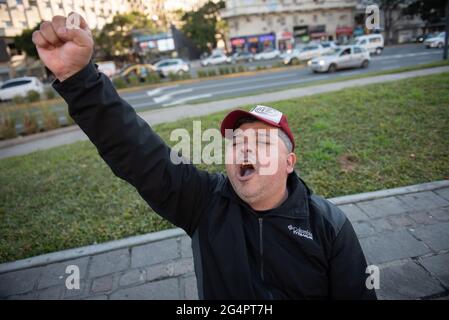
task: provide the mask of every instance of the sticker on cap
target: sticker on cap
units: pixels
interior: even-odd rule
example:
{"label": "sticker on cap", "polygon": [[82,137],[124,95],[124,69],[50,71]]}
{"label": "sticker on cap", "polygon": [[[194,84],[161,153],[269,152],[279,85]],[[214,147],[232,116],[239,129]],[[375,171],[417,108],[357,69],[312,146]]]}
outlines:
{"label": "sticker on cap", "polygon": [[278,125],[282,117],[282,113],[279,111],[270,107],[259,105],[258,105],[249,111],[252,113],[256,115],[264,118],[268,120],[277,123]]}

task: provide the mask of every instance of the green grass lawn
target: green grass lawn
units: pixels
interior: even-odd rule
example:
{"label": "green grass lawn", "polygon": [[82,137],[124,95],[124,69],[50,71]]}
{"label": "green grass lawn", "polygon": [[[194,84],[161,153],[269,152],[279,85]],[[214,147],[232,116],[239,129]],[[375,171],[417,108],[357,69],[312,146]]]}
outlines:
{"label": "green grass lawn", "polygon": [[[274,102],[270,104],[286,113],[297,140],[298,170],[300,174],[316,193],[330,197],[445,179],[449,179],[449,73],[384,84],[362,87],[297,99]],[[111,171],[102,161],[89,141],[73,144],[14,158],[0,160],[0,262],[4,262],[59,250],[97,243],[173,227],[152,212],[133,188],[114,176]],[[192,130],[192,118],[174,123],[159,125],[154,128],[167,142],[171,130],[182,127]],[[202,128],[217,128],[225,113],[219,113],[202,117]],[[224,170],[222,166],[214,166],[207,169],[214,171]]]}

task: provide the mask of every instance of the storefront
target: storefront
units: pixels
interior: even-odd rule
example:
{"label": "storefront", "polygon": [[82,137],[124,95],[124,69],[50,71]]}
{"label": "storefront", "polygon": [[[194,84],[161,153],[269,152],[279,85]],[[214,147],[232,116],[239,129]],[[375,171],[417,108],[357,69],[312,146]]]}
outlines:
{"label": "storefront", "polygon": [[349,43],[352,37],[353,32],[353,28],[351,27],[338,27],[336,30],[336,39],[337,43],[341,44],[345,44]]}
{"label": "storefront", "polygon": [[293,33],[284,31],[285,32],[282,32],[278,41],[278,49],[281,51],[291,50],[293,46]]}
{"label": "storefront", "polygon": [[322,41],[328,40],[328,35],[326,32],[326,26],[324,25],[317,25],[315,26],[310,26],[309,29],[309,35],[311,40]]}
{"label": "storefront", "polygon": [[294,26],[293,31],[294,43],[297,44],[306,43],[310,41],[308,26]]}
{"label": "storefront", "polygon": [[276,48],[276,36],[273,32],[268,34],[255,35],[231,38],[230,43],[231,41],[232,52],[246,51],[254,53],[260,52],[268,48]]}

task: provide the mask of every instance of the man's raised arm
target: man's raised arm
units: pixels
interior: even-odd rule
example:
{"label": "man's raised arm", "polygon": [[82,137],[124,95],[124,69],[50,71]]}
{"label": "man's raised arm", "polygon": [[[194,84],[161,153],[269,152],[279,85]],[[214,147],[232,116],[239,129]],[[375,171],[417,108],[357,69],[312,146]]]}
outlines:
{"label": "man's raised arm", "polygon": [[94,65],[90,62],[93,51],[93,43],[92,36],[85,21],[81,18],[80,29],[66,29],[66,17],[57,16],[50,22],[42,23],[40,29],[33,34],[33,41],[36,45],[40,57],[44,64],[53,72],[57,79],[53,85],[68,104],[70,115],[96,146],[100,155],[111,168],[116,175],[132,184],[156,212],[191,235],[195,230],[202,212],[207,204],[217,177],[196,169],[193,165],[184,164],[174,165],[170,158],[170,148],[152,130],[146,122],[139,117],[131,106],[120,98],[110,81],[104,74],[99,73]]}

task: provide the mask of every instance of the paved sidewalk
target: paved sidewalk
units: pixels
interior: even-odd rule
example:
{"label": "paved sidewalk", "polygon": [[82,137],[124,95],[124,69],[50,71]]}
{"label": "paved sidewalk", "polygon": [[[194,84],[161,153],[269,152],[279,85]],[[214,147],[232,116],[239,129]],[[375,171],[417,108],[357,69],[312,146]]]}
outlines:
{"label": "paved sidewalk", "polygon": [[[180,228],[164,231],[102,244],[58,252],[0,265],[0,298],[5,299],[197,299],[196,280],[193,270],[192,254],[189,239]],[[449,180],[435,182],[400,188],[347,196],[330,199],[344,211],[353,224],[369,263],[377,265],[380,269],[380,289],[377,296],[382,299],[442,299],[449,300]],[[68,276],[65,272],[68,265],[75,265],[79,267],[81,280],[79,289],[68,290],[64,284]]]}
{"label": "paved sidewalk", "polygon": [[[290,99],[322,93],[337,91],[342,89],[372,84],[381,83],[446,72],[449,72],[449,66],[439,67],[407,72],[356,79],[280,91],[262,94],[229,99],[192,105],[184,105],[175,107],[153,110],[138,114],[151,125],[172,122],[184,118],[201,116],[216,112],[248,105],[268,103],[286,99]],[[79,129],[74,126],[72,130],[68,128],[61,129],[39,134],[25,138],[17,138],[13,141],[9,141],[0,142],[0,159],[29,153],[34,151],[46,149],[87,139],[86,135]]]}

